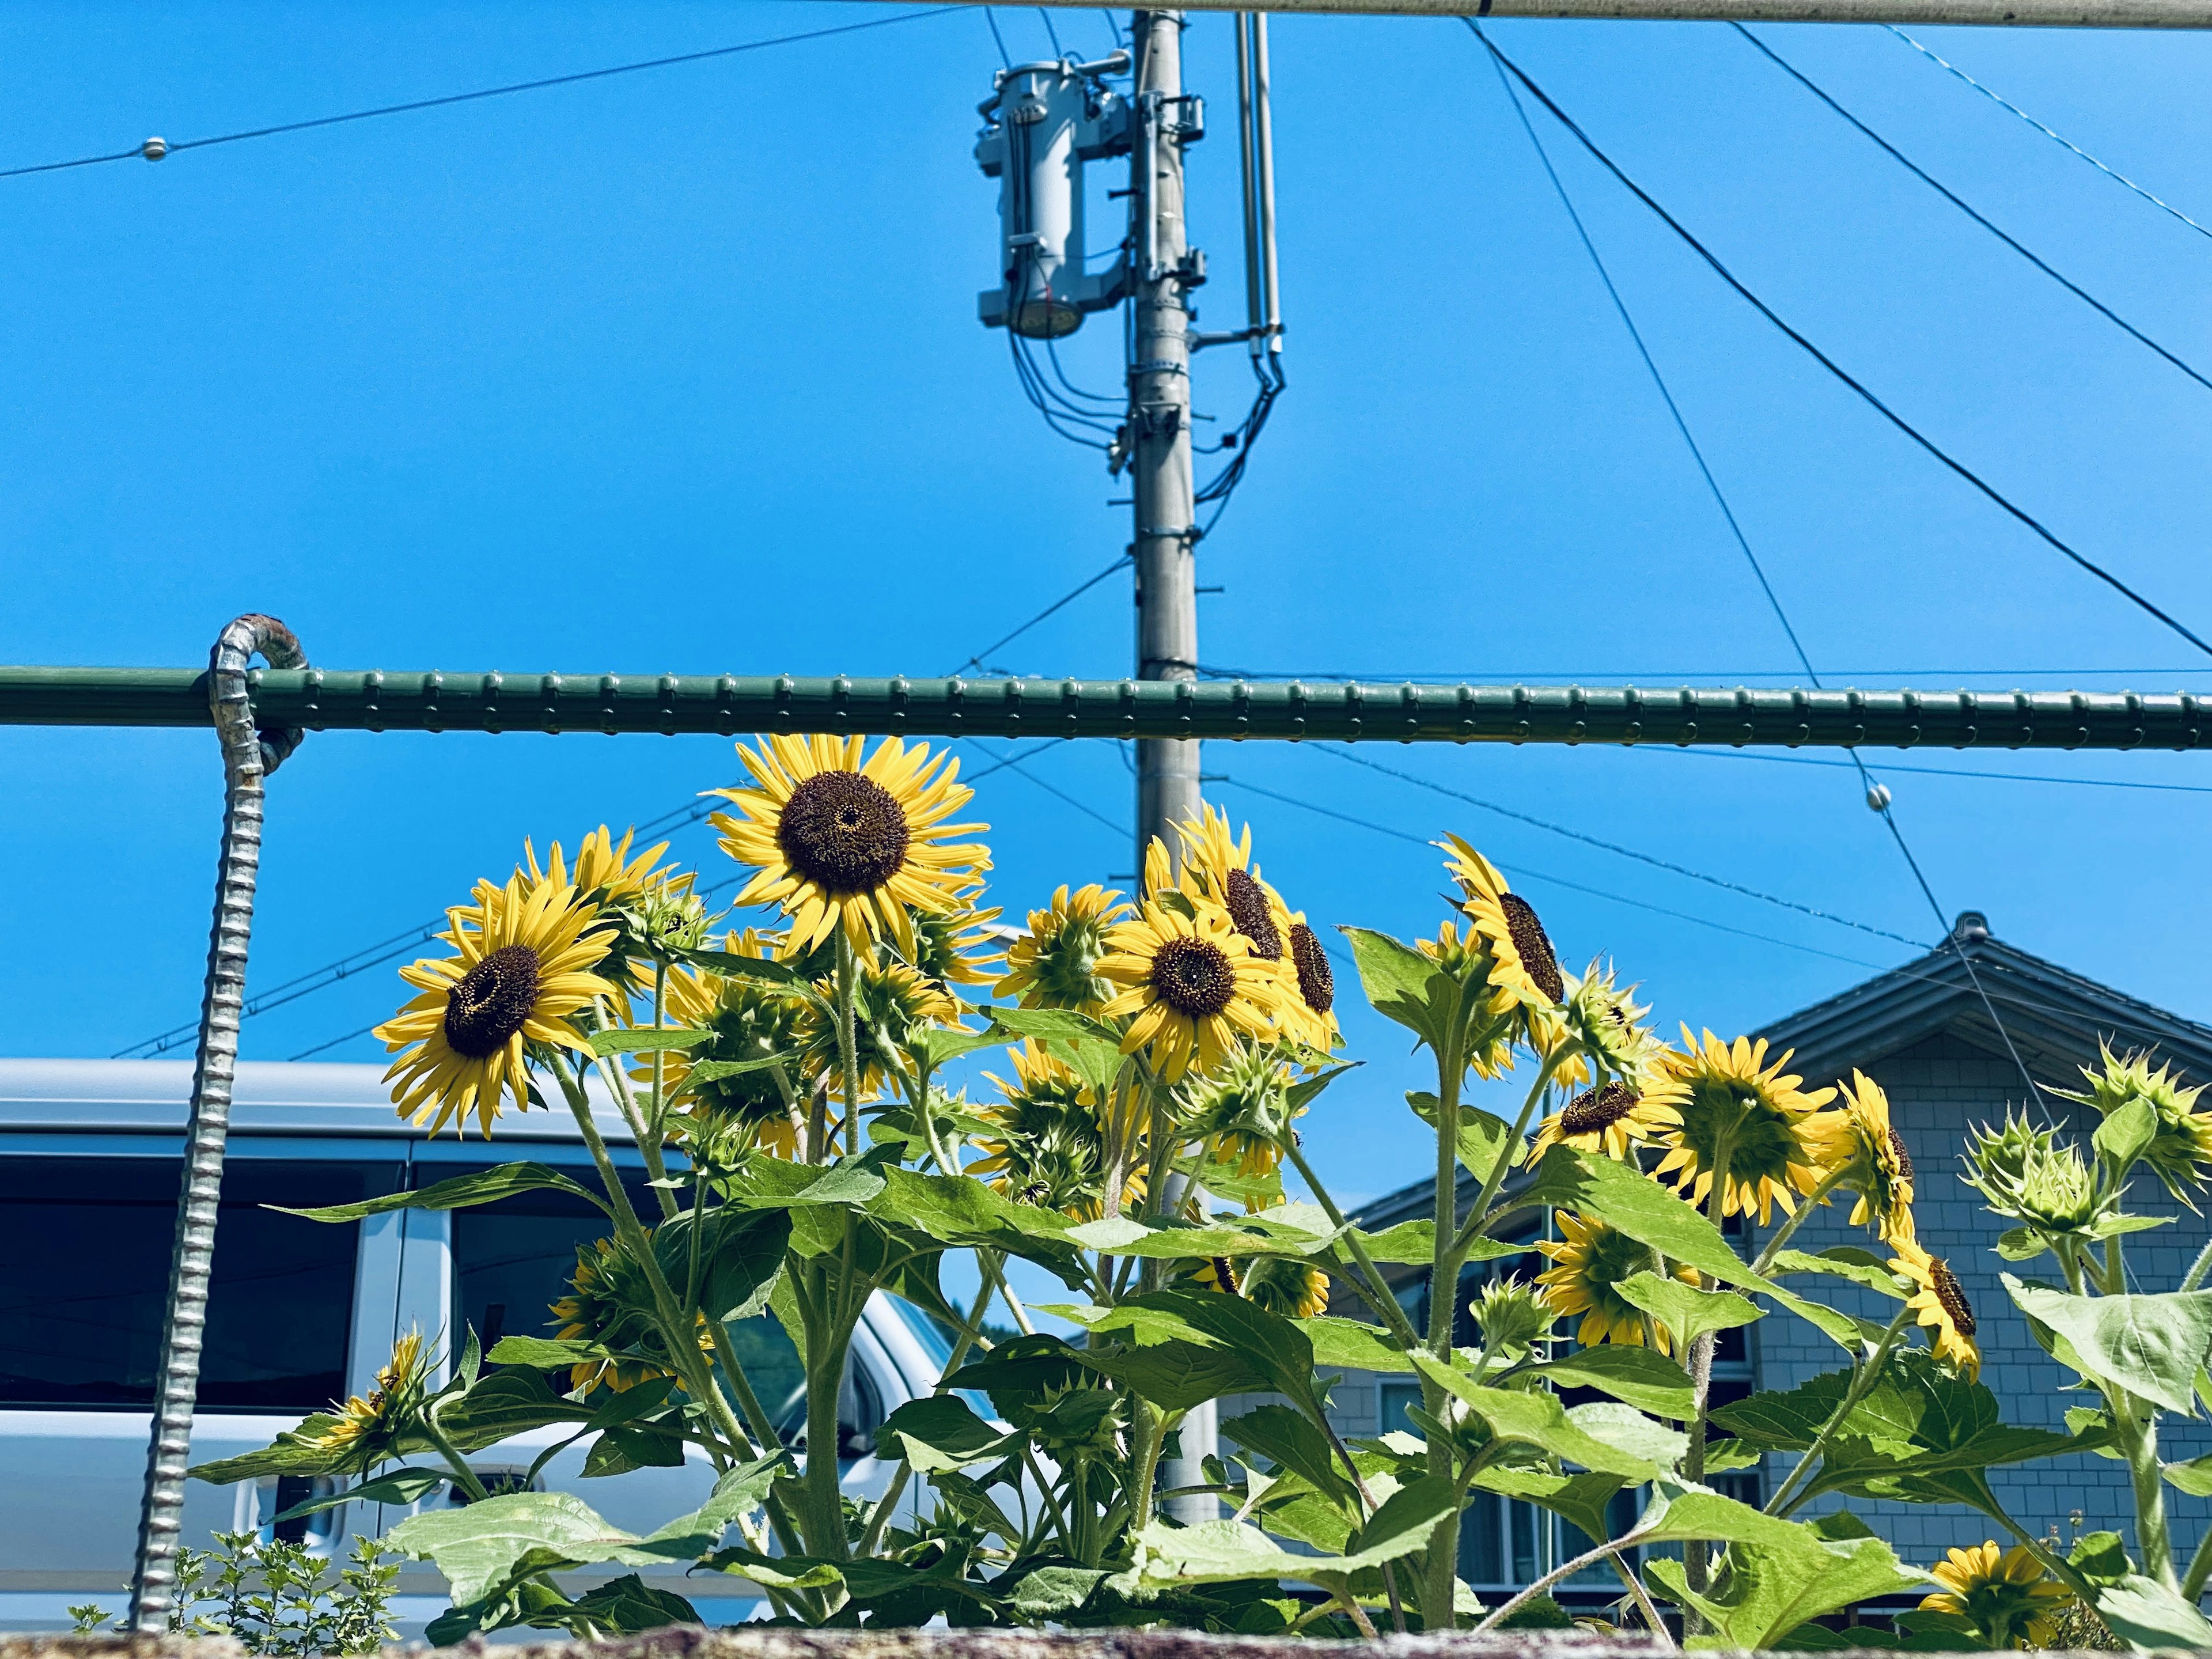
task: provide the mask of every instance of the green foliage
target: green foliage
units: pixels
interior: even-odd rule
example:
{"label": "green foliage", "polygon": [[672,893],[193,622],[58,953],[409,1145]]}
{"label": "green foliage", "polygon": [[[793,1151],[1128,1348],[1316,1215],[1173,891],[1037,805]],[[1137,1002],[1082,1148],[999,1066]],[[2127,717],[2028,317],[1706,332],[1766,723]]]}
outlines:
{"label": "green foliage", "polygon": [[[302,1545],[278,1539],[264,1541],[254,1532],[216,1533],[214,1551],[180,1550],[169,1628],[173,1632],[231,1638],[251,1654],[295,1656],[373,1652],[398,1638],[387,1615],[399,1568],[381,1543],[356,1536],[348,1561],[341,1565],[313,1554]],[[111,1615],[94,1603],[70,1607],[74,1634],[93,1635]]]}

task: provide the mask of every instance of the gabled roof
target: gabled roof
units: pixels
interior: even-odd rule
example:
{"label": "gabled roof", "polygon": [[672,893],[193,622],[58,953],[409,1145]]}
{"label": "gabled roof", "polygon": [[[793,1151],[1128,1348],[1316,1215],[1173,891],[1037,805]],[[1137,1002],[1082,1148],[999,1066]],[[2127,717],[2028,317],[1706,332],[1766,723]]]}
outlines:
{"label": "gabled roof", "polygon": [[[2212,1029],[2139,1000],[1994,939],[1983,913],[1966,910],[1941,946],[1923,957],[1775,1022],[1754,1034],[1794,1053],[1789,1069],[1818,1083],[1876,1062],[1943,1031],[1998,1055],[2007,1055],[2006,1036],[2040,1085],[2079,1087],[2079,1067],[2096,1062],[2100,1040],[2116,1049],[2149,1048],[2191,1082],[2212,1082]],[[1434,1182],[1425,1180],[1369,1202],[1356,1218],[1371,1230],[1431,1213]],[[1462,1203],[1471,1200],[1474,1182],[1462,1170],[1459,1188]],[[1992,1005],[2002,1024],[2002,1033],[1990,1016]]]}
{"label": "gabled roof", "polygon": [[2079,1066],[2096,1062],[2100,1040],[2118,1050],[2148,1047],[2196,1082],[2212,1081],[2212,1030],[2096,982],[1993,938],[1983,913],[1966,910],[1936,951],[1783,1018],[1759,1031],[1778,1048],[1796,1050],[1790,1069],[1809,1079],[1827,1079],[1856,1065],[1863,1067],[1944,1030],[1990,1053],[2006,1054],[2006,1036],[2039,1083],[2079,1087]]}

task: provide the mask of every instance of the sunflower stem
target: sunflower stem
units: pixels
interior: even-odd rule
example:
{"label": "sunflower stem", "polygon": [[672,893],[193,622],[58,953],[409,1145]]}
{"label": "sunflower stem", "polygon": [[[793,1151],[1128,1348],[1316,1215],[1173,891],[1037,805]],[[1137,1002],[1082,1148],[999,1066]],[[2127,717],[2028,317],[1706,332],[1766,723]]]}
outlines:
{"label": "sunflower stem", "polygon": [[2109,1393],[2110,1414],[2129,1466],[2136,1513],[2138,1549],[2145,1571],[2170,1590],[2179,1591],[2181,1583],[2175,1571],[2171,1536],[2165,1505],[2163,1474],[2158,1454],[2156,1408],[2139,1412],[2140,1402],[2120,1389]]}
{"label": "sunflower stem", "polygon": [[1766,1514],[1787,1516],[1794,1506],[1791,1497],[1811,1472],[1830,1440],[1877,1379],[1898,1343],[1914,1319],[1910,1306],[1899,1309],[1872,1355],[1860,1365],[1845,1395],[1765,1507]]}
{"label": "sunflower stem", "polygon": [[[1717,1333],[1710,1331],[1700,1334],[1690,1346],[1689,1370],[1693,1389],[1693,1413],[1682,1466],[1685,1480],[1701,1485],[1704,1478],[1711,1365]],[[1725,1134],[1718,1137],[1707,1205],[1708,1217],[1716,1229],[1724,1229],[1728,1202],[1732,1138]],[[1688,1540],[1684,1545],[1684,1577],[1691,1590],[1704,1592],[1709,1586],[1709,1547],[1705,1540]],[[1718,1283],[1711,1274],[1700,1273],[1700,1285],[1710,1291]],[[1686,1634],[1690,1623],[1703,1624],[1693,1608],[1685,1610]]]}
{"label": "sunflower stem", "polygon": [[1523,1105],[1464,1224],[1460,1224],[1453,1240],[1453,1250],[1462,1257],[1476,1238],[1482,1236],[1486,1224],[1498,1218],[1488,1212],[1544,1091],[1547,1088],[1559,1063],[1571,1056],[1571,1051],[1564,1048],[1543,1058],[1536,1080],[1524,1099]]}
{"label": "sunflower stem", "polygon": [[848,1153],[856,1157],[860,1151],[859,1118],[860,1075],[857,1054],[855,961],[851,940],[841,925],[835,935],[837,1030]]}
{"label": "sunflower stem", "polygon": [[[1420,1346],[1421,1337],[1389,1289],[1389,1284],[1356,1230],[1346,1233],[1342,1243],[1370,1283],[1363,1291],[1364,1298],[1398,1339],[1408,1352]],[[1343,1229],[1350,1224],[1304,1156],[1294,1134],[1287,1134],[1281,1146],[1285,1155],[1306,1182],[1334,1226]]]}
{"label": "sunflower stem", "polygon": [[[1465,1069],[1468,1003],[1474,994],[1474,987],[1463,985],[1434,1052],[1437,1073],[1437,1152],[1426,1352],[1449,1364],[1457,1297],[1457,1194],[1460,1089]],[[1461,1516],[1456,1507],[1436,1524],[1425,1548],[1419,1596],[1425,1629],[1431,1632],[1455,1628],[1454,1600]],[[1453,1449],[1442,1436],[1431,1436],[1428,1447],[1430,1474],[1449,1480],[1455,1476]],[[1431,1419],[1443,1420],[1447,1407],[1443,1385],[1423,1375],[1424,1407]],[[1492,1176],[1500,1179],[1512,1147],[1502,1145]],[[1486,1180],[1474,1212],[1480,1213],[1496,1182]],[[1362,1613],[1359,1621],[1372,1634]]]}
{"label": "sunflower stem", "polygon": [[[887,1524],[912,1474],[911,1465],[902,1456],[883,1498],[876,1504],[854,1554],[861,1559],[873,1556]],[[945,1379],[959,1368],[970,1347],[979,1340],[981,1322],[995,1289],[990,1277],[986,1274],[941,1371],[935,1393],[945,1392]],[[987,1252],[976,1252],[980,1266]]]}
{"label": "sunflower stem", "polygon": [[445,1433],[437,1421],[437,1411],[435,1406],[423,1413],[422,1421],[425,1432],[441,1455],[455,1473],[460,1484],[468,1492],[472,1501],[483,1501],[490,1495],[482,1481]]}
{"label": "sunflower stem", "polygon": [[1764,1276],[1773,1261],[1814,1209],[1821,1204],[1848,1172],[1848,1168],[1831,1171],[1823,1176],[1812,1193],[1806,1196],[1764,1248],[1751,1267],[1753,1273]]}

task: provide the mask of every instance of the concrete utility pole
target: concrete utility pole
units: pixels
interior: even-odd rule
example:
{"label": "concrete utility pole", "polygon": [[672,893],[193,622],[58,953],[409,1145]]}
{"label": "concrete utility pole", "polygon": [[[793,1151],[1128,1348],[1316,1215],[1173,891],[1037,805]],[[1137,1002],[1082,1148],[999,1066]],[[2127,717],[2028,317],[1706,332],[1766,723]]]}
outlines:
{"label": "concrete utility pole", "polygon": [[[1133,483],[1137,677],[1147,680],[1194,679],[1197,663],[1188,290],[1203,280],[1203,257],[1188,247],[1184,222],[1183,138],[1199,129],[1182,87],[1180,11],[1137,11],[1132,20],[1137,134],[1133,150],[1132,183],[1136,219],[1135,282],[1128,375],[1130,471]],[[1170,826],[1200,811],[1200,744],[1196,739],[1142,739],[1138,744],[1137,872],[1151,838],[1164,837],[1173,856],[1181,851]]]}

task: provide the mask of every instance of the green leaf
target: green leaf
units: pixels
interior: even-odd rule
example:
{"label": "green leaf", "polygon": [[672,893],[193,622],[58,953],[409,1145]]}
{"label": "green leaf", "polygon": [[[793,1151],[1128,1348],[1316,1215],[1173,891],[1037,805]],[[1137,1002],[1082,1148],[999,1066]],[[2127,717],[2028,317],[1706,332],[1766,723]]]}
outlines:
{"label": "green leaf", "polygon": [[711,1030],[684,1028],[617,1028],[592,1032],[589,1043],[593,1054],[603,1057],[626,1052],[682,1050],[710,1042],[714,1035]]}
{"label": "green leaf", "polygon": [[[1023,1623],[1036,1626],[1082,1609],[1100,1582],[1109,1576],[1107,1570],[1045,1564],[1028,1570],[1013,1583],[1006,1603]],[[994,1581],[994,1590],[1005,1581]]]}
{"label": "green leaf", "polygon": [[1415,1033],[1432,1050],[1439,1050],[1449,1040],[1449,1031],[1456,1020],[1462,993],[1458,982],[1419,951],[1382,932],[1346,926],[1340,930],[1350,945],[1365,997],[1377,1012]]}
{"label": "green leaf", "polygon": [[2024,1283],[2009,1273],[2002,1276],[2008,1291],[2029,1318],[2064,1340],[2072,1355],[2060,1357],[2087,1376],[2182,1414],[2194,1416],[2194,1377],[2212,1354],[2212,1291],[2147,1295],[2087,1297]]}
{"label": "green leaf", "polygon": [[574,1495],[564,1492],[514,1492],[483,1499],[459,1509],[428,1510],[403,1521],[388,1533],[386,1540],[393,1549],[434,1562],[449,1582],[456,1604],[472,1604],[503,1589],[519,1575],[611,1561],[631,1566],[665,1566],[691,1561],[701,1553],[696,1534],[645,1540],[611,1526]]}
{"label": "green leaf", "polygon": [[[1358,1238],[1372,1260],[1379,1263],[1426,1265],[1433,1262],[1435,1244],[1433,1220],[1413,1220],[1400,1223],[1378,1233],[1368,1233],[1354,1228],[1351,1236]],[[1344,1259],[1351,1260],[1347,1249]]]}
{"label": "green leaf", "polygon": [[1456,1506],[1454,1483],[1443,1477],[1427,1477],[1396,1492],[1354,1539],[1355,1547],[1341,1555],[1309,1555],[1284,1550],[1256,1528],[1233,1521],[1216,1521],[1179,1528],[1155,1521],[1139,1534],[1139,1582],[1151,1585],[1290,1578],[1342,1585],[1356,1575],[1424,1549],[1437,1523]]}
{"label": "green leaf", "polygon": [[981,1419],[965,1401],[952,1395],[936,1395],[908,1401],[884,1420],[880,1433],[890,1437],[912,1468],[925,1475],[948,1473],[1004,1456],[1010,1449],[1024,1443],[1022,1437],[999,1430]]}
{"label": "green leaf", "polygon": [[587,1453],[581,1475],[586,1478],[601,1478],[628,1473],[641,1468],[681,1468],[686,1463],[684,1444],[680,1437],[652,1428],[614,1427],[600,1433]]}
{"label": "green leaf", "polygon": [[678,1384],[676,1377],[665,1376],[645,1380],[627,1389],[611,1393],[609,1398],[596,1410],[584,1425],[586,1433],[628,1425],[663,1408]]}
{"label": "green leaf", "polygon": [[1566,1419],[1576,1428],[1619,1451],[1668,1469],[1677,1467],[1686,1449],[1687,1437],[1680,1431],[1666,1426],[1625,1403],[1602,1401],[1567,1407]]}
{"label": "green leaf", "polygon": [[1297,1474],[1323,1497],[1357,1517],[1359,1495],[1344,1473],[1328,1437],[1306,1418],[1284,1406],[1266,1405],[1221,1422],[1218,1431],[1244,1449],[1271,1459],[1283,1468]]}
{"label": "green leaf", "polygon": [[1613,1498],[1631,1483],[1619,1475],[1584,1473],[1565,1476],[1537,1469],[1492,1464],[1475,1476],[1473,1484],[1483,1490],[1529,1501],[1562,1516],[1594,1540],[1610,1537],[1608,1507]]}
{"label": "green leaf", "polygon": [[1692,1342],[1705,1333],[1747,1325],[1762,1316],[1762,1310],[1745,1297],[1727,1291],[1703,1291],[1668,1276],[1665,1278],[1647,1270],[1631,1275],[1613,1286],[1621,1298],[1650,1314],[1675,1334],[1677,1352],[1686,1352]]}
{"label": "green leaf", "polygon": [[1694,1390],[1681,1366],[1644,1346],[1607,1345],[1579,1350],[1571,1355],[1528,1368],[1533,1374],[1544,1376],[1560,1388],[1594,1388],[1641,1409],[1680,1421],[1687,1421],[1694,1411]]}
{"label": "green leaf", "polygon": [[2049,1247],[2041,1237],[2027,1227],[2010,1229],[2002,1234],[1996,1247],[1996,1253],[2004,1260],[2013,1261],[2032,1261],[2044,1253]]}
{"label": "green leaf", "polygon": [[1299,1322],[1312,1346],[1316,1365],[1375,1371],[1412,1372],[1412,1362],[1383,1328],[1340,1316],[1322,1316]]}
{"label": "green leaf", "polygon": [[639,1575],[630,1574],[595,1587],[572,1604],[575,1616],[609,1634],[636,1633],[677,1625],[696,1625],[702,1622],[697,1610],[683,1596],[646,1585]]}
{"label": "green leaf", "polygon": [[1668,1480],[1659,1483],[1653,1499],[1632,1530],[1639,1543],[1654,1544],[1705,1540],[1784,1549],[1794,1547],[1811,1536],[1802,1524],[1769,1516],[1747,1504],[1705,1489]]}
{"label": "green leaf", "polygon": [[350,1503],[409,1505],[453,1480],[450,1469],[411,1468],[389,1471],[377,1479],[329,1496],[312,1498],[287,1509],[273,1518],[278,1523]]}
{"label": "green leaf", "polygon": [[1264,1386],[1281,1394],[1311,1419],[1319,1419],[1322,1409],[1313,1380],[1313,1346],[1298,1322],[1275,1315],[1245,1299],[1208,1291],[1161,1291],[1134,1298],[1122,1306],[1174,1313],[1234,1353],[1267,1380]]}
{"label": "green leaf", "polygon": [[652,1246],[667,1282],[680,1288],[689,1279],[692,1229],[704,1225],[699,1249],[703,1267],[699,1286],[699,1310],[710,1321],[726,1322],[750,1318],[763,1310],[785,1264],[787,1246],[793,1229],[791,1212],[779,1209],[751,1210],[726,1207],[709,1212],[702,1224],[694,1211],[664,1222],[655,1231]]}
{"label": "green leaf", "polygon": [[1412,1355],[1416,1368],[1459,1398],[1487,1424],[1498,1439],[1528,1443],[1595,1473],[1616,1474],[1632,1481],[1651,1480],[1661,1474],[1660,1467],[1649,1459],[1620,1450],[1574,1425],[1556,1395],[1483,1387],[1425,1352]]}
{"label": "green leaf", "polygon": [[2176,1223],[2179,1218],[2172,1216],[2148,1216],[2121,1213],[2100,1216],[2094,1218],[2083,1230],[2087,1236],[2097,1240],[2147,1231]]}
{"label": "green leaf", "polygon": [[910,1045],[933,1071],[955,1060],[1002,1041],[1001,1036],[994,1030],[976,1031],[928,1026],[914,1036]]}
{"label": "green leaf", "polygon": [[1680,1561],[1649,1560],[1644,1570],[1653,1589],[1680,1604],[1698,1608],[1714,1632],[1702,1645],[1753,1650],[1774,1649],[1801,1627],[1857,1602],[1924,1583],[1924,1575],[1902,1565],[1885,1541],[1869,1535],[1823,1539],[1807,1528],[1795,1528],[1792,1534],[1731,1539],[1730,1571],[1723,1589],[1702,1595],[1688,1590]]}
{"label": "green leaf", "polygon": [[2212,1625],[2194,1604],[2154,1580],[2138,1574],[2127,1577],[2119,1584],[2099,1589],[2095,1609],[2112,1632],[2139,1650],[2212,1649]]}
{"label": "green leaf", "polygon": [[2188,1495],[2199,1498],[2212,1497],[2212,1455],[2178,1463],[2168,1463],[2162,1466],[2162,1476],[2166,1481]]}
{"label": "green leaf", "polygon": [[892,1166],[881,1172],[883,1199],[871,1206],[879,1217],[919,1231],[946,1247],[994,1249],[1026,1259],[1048,1269],[1072,1288],[1080,1289],[1085,1279],[1066,1219],[1056,1212],[1012,1202],[981,1180],[967,1176],[925,1175]]}
{"label": "green leaf", "polygon": [[789,1062],[797,1057],[793,1053],[781,1053],[742,1059],[700,1060],[692,1065],[685,1075],[684,1085],[687,1090],[693,1085],[720,1081],[731,1078],[769,1069]]}
{"label": "green leaf", "polygon": [[771,1558],[741,1546],[718,1550],[704,1565],[708,1570],[738,1575],[762,1587],[781,1590],[832,1590],[838,1593],[841,1605],[846,1581],[839,1564],[802,1558]]}
{"label": "green leaf", "polygon": [[1854,1247],[1838,1247],[1814,1255],[1790,1249],[1778,1253],[1770,1265],[1773,1274],[1820,1273],[1845,1279],[1900,1301],[1905,1299],[1906,1292],[1900,1288],[1897,1276],[1879,1257]]}
{"label": "green leaf", "polygon": [[576,1364],[615,1357],[614,1351],[597,1343],[571,1340],[559,1340],[523,1335],[503,1336],[493,1347],[489,1357],[494,1365],[529,1367],[538,1370],[566,1370]]}
{"label": "green leaf", "polygon": [[1152,1227],[1123,1218],[1107,1218],[1068,1228],[1065,1237],[1086,1249],[1149,1259],[1200,1260],[1219,1256],[1288,1255],[1307,1257],[1331,1252],[1342,1233],[1317,1206],[1291,1203],[1253,1217],[1218,1217],[1210,1224],[1178,1223]]}
{"label": "green leaf", "polygon": [[771,1158],[755,1158],[727,1183],[729,1201],[737,1207],[750,1209],[804,1208],[823,1206],[864,1208],[884,1191],[884,1174],[866,1158],[844,1158],[830,1165],[808,1165]]}
{"label": "green leaf", "polygon": [[[1517,1164],[1525,1152],[1525,1145],[1514,1139],[1511,1126],[1498,1116],[1462,1102],[1459,1108],[1455,1156],[1460,1165],[1480,1181],[1487,1179],[1502,1152],[1510,1144],[1511,1162]],[[1438,1124],[1440,1108],[1434,1094],[1413,1091],[1406,1096],[1410,1109],[1433,1127]],[[1522,1244],[1513,1254],[1533,1247]]]}
{"label": "green leaf", "polygon": [[2100,1157],[2109,1164],[2116,1178],[2122,1176],[2151,1145],[2158,1131],[2158,1115],[2148,1100],[2136,1095],[2105,1118],[2093,1134],[2093,1145]]}
{"label": "green leaf", "polygon": [[310,1207],[265,1206],[320,1222],[344,1223],[401,1209],[450,1210],[490,1203],[533,1190],[555,1190],[585,1199],[609,1214],[606,1201],[566,1176],[542,1164],[522,1162],[499,1165],[445,1180],[418,1189],[385,1195],[350,1204]]}
{"label": "green leaf", "polygon": [[1050,1043],[1073,1044],[1088,1039],[1119,1046],[1119,1034],[1111,1026],[1074,1010],[1006,1008],[990,1010],[995,1025],[992,1040],[1001,1042],[1029,1037]]}
{"label": "green leaf", "polygon": [[[556,1424],[585,1422],[592,1415],[587,1408],[556,1395],[536,1370],[514,1370],[487,1374],[461,1400],[443,1408],[440,1420],[448,1439],[463,1453],[477,1450],[514,1435]],[[406,1449],[428,1451],[434,1449],[426,1441],[417,1448],[410,1443]]]}
{"label": "green leaf", "polygon": [[1678,1199],[1655,1180],[1623,1164],[1560,1145],[1553,1146],[1534,1170],[1531,1183],[1515,1196],[1515,1206],[1543,1205],[1595,1218],[1670,1258],[1727,1283],[1751,1288],[1766,1288],[1728,1245],[1718,1227],[1697,1210]]}
{"label": "green leaf", "polygon": [[800,979],[797,969],[791,964],[725,951],[695,948],[678,948],[670,954],[690,966],[707,969],[723,976],[754,980],[779,984],[789,984]]}

